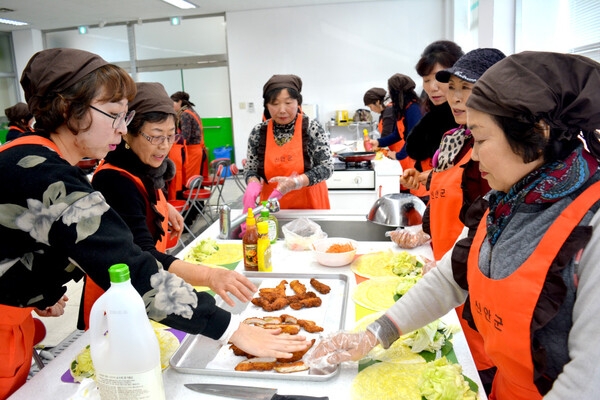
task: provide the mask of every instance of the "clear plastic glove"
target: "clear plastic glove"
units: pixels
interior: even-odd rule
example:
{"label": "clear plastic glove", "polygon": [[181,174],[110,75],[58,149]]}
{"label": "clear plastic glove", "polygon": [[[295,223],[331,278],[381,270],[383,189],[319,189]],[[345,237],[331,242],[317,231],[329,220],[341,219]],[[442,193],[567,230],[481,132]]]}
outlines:
{"label": "clear plastic glove", "polygon": [[280,192],[282,196],[294,190],[300,189],[303,185],[302,183],[302,179],[299,175],[295,174],[289,177],[283,176],[277,176],[270,179],[268,183],[277,183],[276,190]]}
{"label": "clear plastic glove", "polygon": [[309,366],[311,373],[329,373],[334,366],[342,362],[351,361],[357,361],[365,357],[378,342],[374,334],[368,331],[356,332],[345,332],[341,331],[322,338],[317,345],[307,352],[304,358],[306,364]]}
{"label": "clear plastic glove", "polygon": [[425,244],[431,239],[430,236],[423,231],[421,225],[415,227],[415,226],[403,228],[398,228],[393,231],[389,231],[385,233],[386,236],[391,238],[391,240],[401,248],[407,249],[411,249]]}
{"label": "clear plastic glove", "polygon": [[256,207],[256,198],[260,195],[262,188],[261,182],[254,181],[250,181],[247,185],[247,187],[242,200],[243,204],[243,212],[247,212],[248,208],[252,208]]}
{"label": "clear plastic glove", "polygon": [[424,257],[423,258],[425,264],[423,267],[422,272],[423,276],[425,274],[437,266],[437,264],[435,260],[430,260]]}

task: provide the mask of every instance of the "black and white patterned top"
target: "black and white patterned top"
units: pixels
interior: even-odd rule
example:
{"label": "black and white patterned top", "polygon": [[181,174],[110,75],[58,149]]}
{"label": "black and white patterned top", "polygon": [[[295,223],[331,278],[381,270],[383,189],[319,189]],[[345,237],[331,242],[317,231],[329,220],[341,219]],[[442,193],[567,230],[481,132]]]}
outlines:
{"label": "black and white patterned top", "polygon": [[[309,155],[311,168],[308,170],[304,171],[309,180],[309,185],[314,185],[329,178],[333,172],[333,162],[329,139],[329,133],[324,130],[320,123],[316,120],[310,120],[307,133],[311,140],[302,143],[306,148],[304,153]],[[246,181],[251,177],[256,177],[260,179],[258,169],[264,165],[264,159],[260,159],[257,149],[260,143],[260,135],[268,123],[268,121],[264,121],[254,127],[248,138],[247,163],[244,168],[244,172]],[[282,125],[274,124],[274,135],[276,144],[281,145],[289,142],[293,137],[295,125],[295,119],[293,123]]]}

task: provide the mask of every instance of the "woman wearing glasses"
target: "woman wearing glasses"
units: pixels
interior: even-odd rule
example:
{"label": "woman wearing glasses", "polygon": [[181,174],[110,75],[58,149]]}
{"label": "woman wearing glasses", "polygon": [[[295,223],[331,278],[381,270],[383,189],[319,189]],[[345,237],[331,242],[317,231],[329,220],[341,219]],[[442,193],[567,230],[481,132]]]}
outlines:
{"label": "woman wearing glasses", "polygon": [[[29,61],[22,74],[21,82],[27,102],[36,120],[36,132],[18,138],[0,147],[0,267],[0,304],[7,306],[0,316],[0,399],[4,399],[25,382],[30,368],[33,345],[33,321],[31,315],[32,309],[47,310],[59,303],[66,291],[66,283],[72,280],[78,281],[86,274],[105,290],[110,286],[108,268],[115,263],[125,263],[130,267],[132,283],[140,294],[146,297],[148,317],[174,328],[223,341],[230,341],[239,347],[258,356],[275,357],[292,357],[292,352],[306,349],[309,344],[304,337],[296,338],[243,324],[238,325],[228,312],[217,307],[211,294],[195,292],[193,287],[164,267],[151,252],[143,250],[134,243],[132,233],[119,214],[107,204],[102,194],[94,190],[84,172],[74,165],[84,157],[102,159],[119,145],[133,115],[128,113],[128,102],[134,99],[136,92],[135,81],[121,68],[110,64],[97,55],[82,50],[57,48],[38,52]],[[245,287],[237,298],[251,299],[254,288]]]}
{"label": "woman wearing glasses", "polygon": [[[169,236],[178,236],[182,233],[183,217],[165,200],[165,183],[174,176],[175,171],[174,164],[167,156],[173,144],[180,135],[176,134],[175,115],[171,101],[164,88],[160,83],[137,83],[137,95],[128,107],[136,114],[127,128],[127,132],[115,151],[110,152],[96,170],[92,182],[93,187],[103,194],[107,202],[124,220],[133,234],[135,243],[143,250],[150,252],[164,267],[195,286],[208,286],[234,307],[234,303],[227,293],[233,294],[244,302],[248,299],[243,294],[254,290],[254,285],[244,276],[236,272],[188,263],[165,253]],[[84,320],[87,327],[92,304],[103,291],[92,280],[86,279],[86,287],[84,293]]]}

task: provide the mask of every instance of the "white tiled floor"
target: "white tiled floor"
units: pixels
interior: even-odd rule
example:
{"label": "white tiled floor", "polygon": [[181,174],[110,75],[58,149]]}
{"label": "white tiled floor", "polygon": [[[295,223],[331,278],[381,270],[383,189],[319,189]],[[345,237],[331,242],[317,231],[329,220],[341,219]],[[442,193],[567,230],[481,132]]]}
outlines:
{"label": "white tiled floor", "polygon": [[[67,285],[67,295],[69,299],[64,315],[60,317],[39,317],[34,312],[34,316],[42,320],[46,328],[46,336],[39,345],[47,348],[57,346],[77,329],[76,327],[77,323],[80,303],[81,299],[82,281],[78,282],[71,281]],[[225,183],[223,190],[223,195],[225,202],[233,208],[241,208],[241,198],[243,194],[232,179],[228,178]],[[197,223],[193,225],[195,231],[200,232],[206,227],[201,223]],[[191,237],[188,233],[184,238],[185,243],[191,241]]]}

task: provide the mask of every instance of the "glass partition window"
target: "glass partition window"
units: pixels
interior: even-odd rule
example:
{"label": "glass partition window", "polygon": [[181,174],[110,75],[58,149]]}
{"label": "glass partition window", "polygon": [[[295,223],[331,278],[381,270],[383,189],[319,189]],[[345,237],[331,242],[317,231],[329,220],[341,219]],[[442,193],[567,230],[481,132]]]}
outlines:
{"label": "glass partition window", "polygon": [[225,21],[223,16],[183,19],[180,25],[172,26],[169,21],[150,22],[134,25],[137,59],[142,60],[210,55],[227,53],[226,45]]}
{"label": "glass partition window", "polygon": [[116,26],[106,26],[102,28],[89,28],[87,34],[82,35],[75,29],[46,32],[45,34],[46,48],[57,48],[62,47],[79,49],[89,51],[97,54],[109,62],[117,62],[130,61],[127,29],[127,25],[118,25]]}

